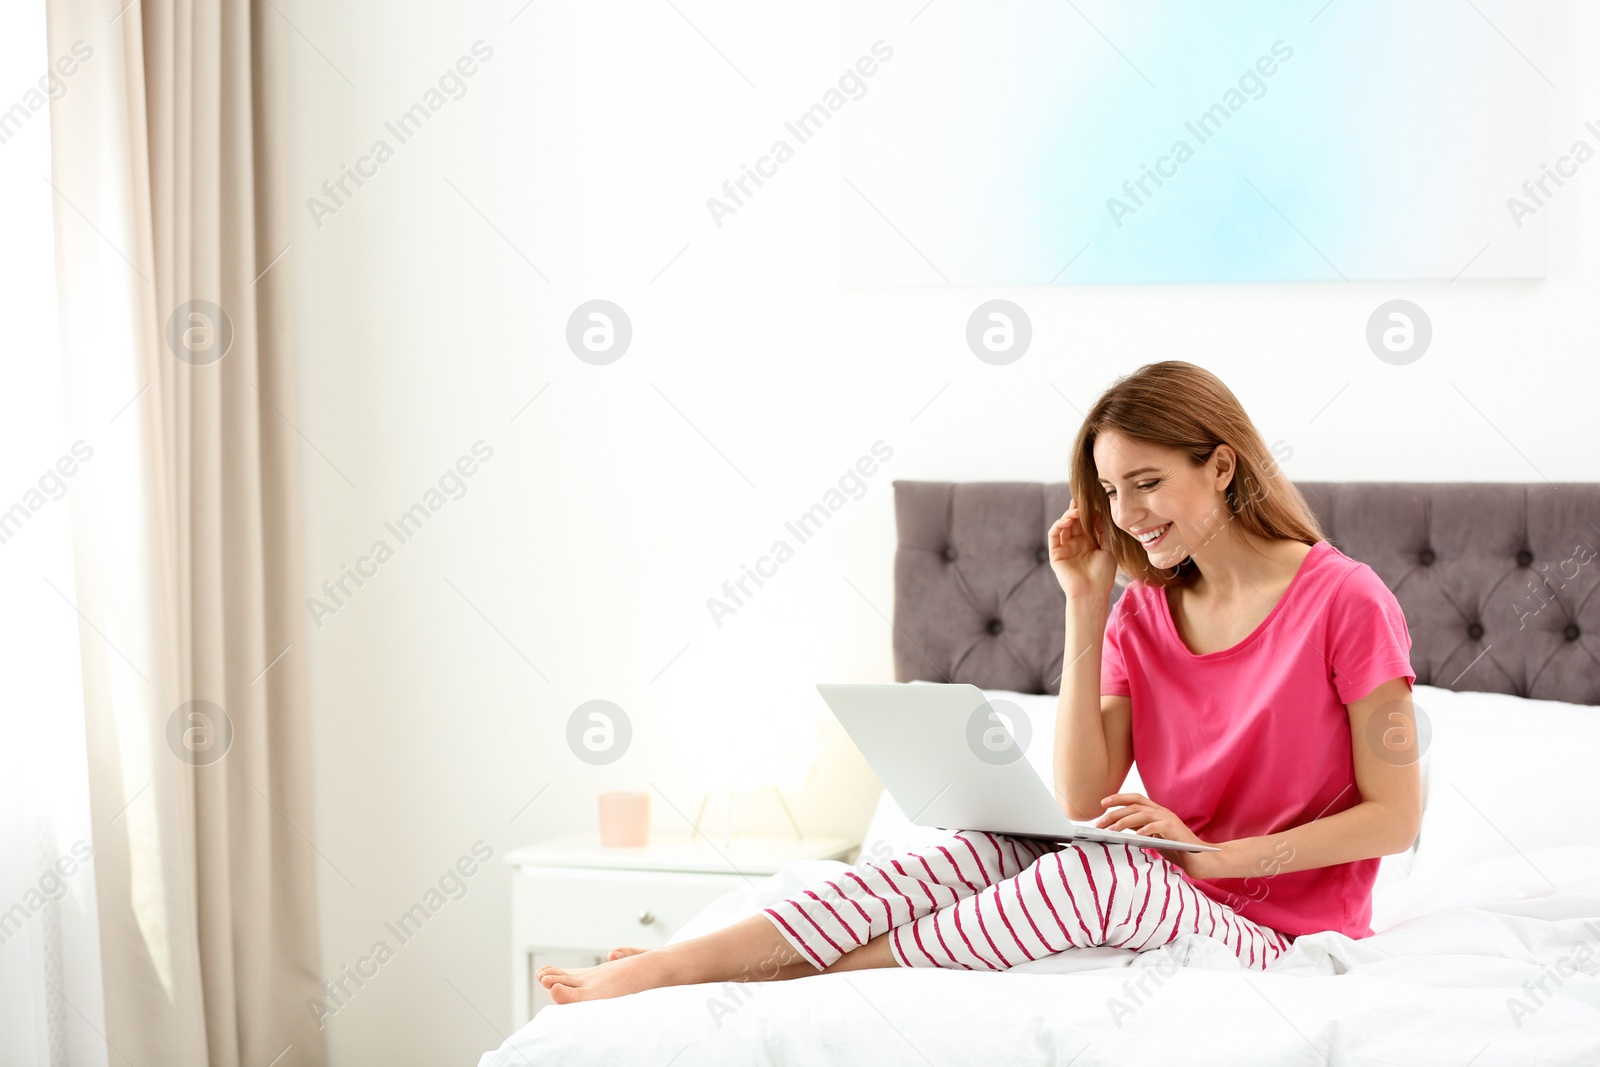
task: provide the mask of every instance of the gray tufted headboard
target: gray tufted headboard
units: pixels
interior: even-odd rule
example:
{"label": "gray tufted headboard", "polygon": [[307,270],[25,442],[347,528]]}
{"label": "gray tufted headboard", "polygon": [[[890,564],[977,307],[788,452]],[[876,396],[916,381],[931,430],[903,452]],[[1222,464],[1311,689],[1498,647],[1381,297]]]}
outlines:
{"label": "gray tufted headboard", "polygon": [[[1315,512],[1328,539],[1345,554],[1369,565],[1397,596],[1413,639],[1412,664],[1418,684],[1600,705],[1600,559],[1600,483],[1372,483],[1296,482]],[[897,680],[969,682],[982,688],[1057,694],[1064,645],[1064,597],[1046,561],[1045,534],[1071,503],[1068,483],[960,482],[894,481],[897,526],[893,652]]]}

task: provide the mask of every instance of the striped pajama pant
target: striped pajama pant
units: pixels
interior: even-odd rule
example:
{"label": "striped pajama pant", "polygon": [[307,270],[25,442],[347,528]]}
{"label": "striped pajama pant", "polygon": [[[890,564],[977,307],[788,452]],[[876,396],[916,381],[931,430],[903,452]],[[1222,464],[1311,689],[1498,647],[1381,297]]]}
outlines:
{"label": "striped pajama pant", "polygon": [[999,970],[1074,948],[1106,946],[1145,950],[1160,947],[1184,933],[1200,933],[1223,942],[1247,968],[1262,969],[1289,949],[1290,937],[1243,917],[1185,881],[1179,868],[1153,850],[1133,845],[1078,842],[1059,844],[984,832],[961,831],[933,844],[904,852],[880,864],[866,862],[762,910],[792,947],[824,971],[850,950],[885,932],[899,966]]}

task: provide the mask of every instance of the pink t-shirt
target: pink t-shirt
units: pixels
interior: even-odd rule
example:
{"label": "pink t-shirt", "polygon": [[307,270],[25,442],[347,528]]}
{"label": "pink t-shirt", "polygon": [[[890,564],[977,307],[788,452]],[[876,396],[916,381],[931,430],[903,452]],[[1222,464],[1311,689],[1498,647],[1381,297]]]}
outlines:
{"label": "pink t-shirt", "polygon": [[[1101,693],[1130,696],[1133,753],[1148,798],[1175,813],[1202,841],[1217,842],[1278,832],[1349,808],[1362,800],[1355,779],[1347,705],[1388,679],[1404,676],[1412,683],[1409,630],[1398,601],[1370,567],[1346,556],[1328,541],[1315,542],[1281,599],[1255,630],[1232,648],[1197,656],[1180,640],[1164,589],[1131,582],[1110,610],[1103,647]],[[1381,860],[1371,859],[1278,874],[1270,866],[1258,876],[1204,880],[1182,876],[1196,888],[1252,920],[1289,936],[1331,929],[1356,939],[1371,936],[1371,892]]]}

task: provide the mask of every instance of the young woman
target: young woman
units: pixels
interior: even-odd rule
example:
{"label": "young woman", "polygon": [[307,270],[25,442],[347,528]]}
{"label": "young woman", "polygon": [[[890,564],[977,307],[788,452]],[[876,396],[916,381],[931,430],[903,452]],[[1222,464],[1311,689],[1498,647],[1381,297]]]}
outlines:
{"label": "young woman", "polygon": [[[1070,818],[1165,839],[1216,845],[1220,850],[1196,853],[1087,842],[1051,845],[991,833],[961,832],[879,863],[866,862],[718,932],[650,951],[618,947],[606,963],[587,969],[542,968],[537,977],[558,1003],[610,997],[662,985],[789,978],[862,968],[896,966],[999,970],[1073,948],[1104,944],[1148,951],[1189,932],[1220,940],[1249,968],[1266,968],[1302,933],[1330,930],[1355,938],[1370,936],[1371,891],[1381,856],[1406,850],[1416,836],[1422,807],[1411,701],[1410,636],[1399,604],[1374,572],[1327,543],[1301,495],[1281,471],[1233,393],[1212,374],[1187,362],[1165,360],[1120,379],[1092,406],[1077,436],[1069,470],[1073,504],[1047,531],[1051,567],[1066,596],[1065,642],[1054,757],[1055,792]],[[1148,796],[1120,790],[1136,755]],[[1113,608],[1108,605],[1118,571],[1131,579]]]}

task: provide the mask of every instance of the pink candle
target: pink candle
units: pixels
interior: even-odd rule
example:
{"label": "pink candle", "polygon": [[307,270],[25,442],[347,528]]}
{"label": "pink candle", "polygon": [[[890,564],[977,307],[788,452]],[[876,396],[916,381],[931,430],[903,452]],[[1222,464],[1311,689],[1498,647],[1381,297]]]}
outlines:
{"label": "pink candle", "polygon": [[612,791],[598,794],[601,844],[606,847],[644,847],[648,842],[650,797],[648,792]]}

